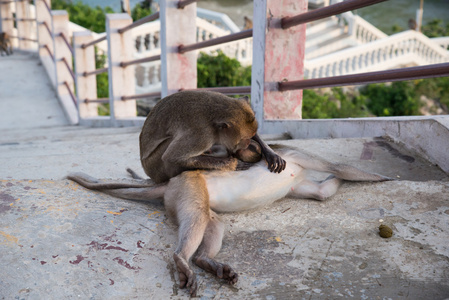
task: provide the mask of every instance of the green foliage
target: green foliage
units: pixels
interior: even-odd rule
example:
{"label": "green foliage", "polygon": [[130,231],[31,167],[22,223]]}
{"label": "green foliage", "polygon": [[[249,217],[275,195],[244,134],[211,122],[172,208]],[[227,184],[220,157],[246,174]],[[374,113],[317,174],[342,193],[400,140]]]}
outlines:
{"label": "green foliage", "polygon": [[[440,37],[449,36],[449,23],[444,24],[443,20],[439,19],[433,19],[422,26],[421,31],[423,34],[430,38],[435,37]],[[396,24],[394,25],[393,25],[389,33],[394,34],[399,32],[404,31],[404,28]]]}
{"label": "green foliage", "polygon": [[302,116],[303,119],[325,119],[332,118],[336,115],[336,111],[338,110],[336,102],[330,101],[329,96],[327,95],[321,95],[312,90],[303,90]]}
{"label": "green foliage", "polygon": [[368,98],[367,106],[370,111],[377,116],[401,116],[420,115],[419,109],[420,107],[420,102],[415,92],[413,84],[410,82],[402,81],[404,82],[394,82],[390,85],[382,84],[370,84],[360,90],[360,93]]}
{"label": "green foliage", "polygon": [[389,31],[389,34],[393,34],[398,33],[404,31],[404,28],[396,24],[392,26],[391,31],[390,33]]}
{"label": "green foliage", "polygon": [[133,21],[135,21],[152,14],[151,9],[151,1],[145,0],[147,1],[143,1],[135,5],[135,6],[132,10],[131,14]]}
{"label": "green foliage", "polygon": [[197,62],[198,82],[198,87],[215,87],[238,86],[246,86],[251,84],[251,67],[242,67],[239,61],[228,57],[219,50],[216,55],[209,55],[202,53],[200,55]]}
{"label": "green foliage", "polygon": [[333,88],[330,94],[328,93],[317,92],[313,90],[303,90],[303,96],[302,119],[324,119],[333,118],[366,117],[370,115],[366,106],[366,98],[358,95],[353,96],[345,94],[341,88]]}
{"label": "green foliage", "polygon": [[368,110],[366,103],[366,97],[358,95],[352,95],[348,93],[345,94],[341,88],[332,88],[332,95],[340,102],[340,107],[333,118],[344,118],[367,117],[372,115]]}
{"label": "green foliage", "polygon": [[105,30],[105,25],[106,13],[111,13],[115,12],[110,7],[102,8],[98,6],[94,8],[90,7],[90,6],[79,1],[75,2],[68,0],[52,0],[52,10],[65,10],[68,12],[70,21],[75,23],[97,33],[104,32]]}
{"label": "green foliage", "polygon": [[435,37],[440,37],[449,36],[449,23],[445,24],[444,23],[441,19],[434,19],[422,27],[422,33],[430,38]]}
{"label": "green foliage", "polygon": [[[96,74],[97,88],[97,97],[100,98],[108,98],[109,96],[109,90],[108,73],[102,73],[97,75]],[[95,47],[95,54],[96,62],[95,60],[96,68],[97,69],[105,68],[104,67],[107,61],[107,56],[103,54],[99,54],[98,51],[97,47]],[[105,104],[100,104],[98,107],[98,114],[101,115],[105,116],[110,114],[109,108],[109,104],[107,103]]]}
{"label": "green foliage", "polygon": [[424,95],[429,98],[433,99],[439,102],[443,109],[447,112],[449,108],[449,77],[438,77],[440,78],[423,79],[415,81],[415,90],[418,95]]}

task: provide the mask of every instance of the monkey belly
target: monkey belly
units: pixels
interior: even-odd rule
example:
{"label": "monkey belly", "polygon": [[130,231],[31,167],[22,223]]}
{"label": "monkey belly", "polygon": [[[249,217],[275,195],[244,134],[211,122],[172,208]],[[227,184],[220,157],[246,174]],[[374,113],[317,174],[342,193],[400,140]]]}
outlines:
{"label": "monkey belly", "polygon": [[248,170],[243,171],[225,172],[206,172],[205,175],[211,209],[217,212],[236,212],[258,208],[272,203],[284,197],[290,192],[291,188],[295,186],[303,180],[303,168],[286,159],[287,163],[286,169],[280,173],[272,173],[268,170],[265,162],[261,162],[252,167]]}

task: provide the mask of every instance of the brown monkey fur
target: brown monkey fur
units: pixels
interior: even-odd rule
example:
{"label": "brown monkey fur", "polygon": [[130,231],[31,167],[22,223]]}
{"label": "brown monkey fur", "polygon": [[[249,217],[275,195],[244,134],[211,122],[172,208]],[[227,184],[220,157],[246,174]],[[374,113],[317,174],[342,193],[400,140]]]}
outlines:
{"label": "brown monkey fur", "polygon": [[166,97],[156,104],[147,117],[140,135],[140,156],[142,165],[145,172],[154,182],[160,183],[164,182],[186,170],[233,170],[245,168],[245,164],[238,166],[238,159],[228,155],[222,157],[201,155],[215,144],[223,145],[230,154],[248,147],[251,137],[262,145],[262,151],[269,165],[270,170],[277,173],[281,172],[285,167],[285,161],[271,150],[260,138],[257,134],[257,122],[253,111],[247,101],[228,97],[222,94],[208,91],[182,91]]}
{"label": "brown monkey fur", "polygon": [[[197,292],[197,283],[195,275],[189,265],[190,258],[199,267],[225,280],[230,284],[235,284],[238,280],[238,274],[227,264],[218,262],[213,258],[220,251],[224,230],[224,226],[216,212],[233,212],[259,208],[285,197],[308,198],[324,200],[336,193],[343,180],[360,181],[383,181],[392,179],[376,174],[368,173],[349,165],[332,163],[312,154],[305,153],[295,148],[285,146],[271,145],[276,152],[288,161],[285,171],[276,175],[267,169],[265,161],[260,161],[247,170],[235,172],[198,170],[185,172],[173,178],[167,183],[159,184],[111,182],[101,182],[83,173],[72,174],[67,177],[87,188],[100,191],[124,199],[150,201],[163,197],[167,216],[179,226],[178,245],[173,256],[178,270],[181,289],[187,287],[191,295],[195,296]],[[251,146],[236,153],[238,158],[250,161],[256,161],[261,158],[261,150],[259,145],[253,141]],[[325,180],[317,183],[305,178],[303,172],[306,168],[333,174]],[[227,151],[220,151],[218,147],[207,154],[220,156]]]}
{"label": "brown monkey fur", "polygon": [[0,32],[0,52],[2,57],[4,52],[7,55],[11,55],[13,52],[11,42],[9,36],[6,32]]}

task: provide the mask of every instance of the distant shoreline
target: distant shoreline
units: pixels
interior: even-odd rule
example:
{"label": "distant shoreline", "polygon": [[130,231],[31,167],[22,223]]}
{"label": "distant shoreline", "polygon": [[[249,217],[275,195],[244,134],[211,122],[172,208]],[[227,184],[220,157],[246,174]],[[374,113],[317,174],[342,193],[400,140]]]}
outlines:
{"label": "distant shoreline", "polygon": [[[416,9],[419,8],[419,0],[392,0],[381,3],[365,8],[357,10],[356,13],[381,30],[388,33],[394,25],[398,25],[405,30],[408,29],[408,20],[416,17]],[[243,17],[246,16],[252,17],[252,5],[250,0],[211,0],[199,2],[199,7],[228,14],[228,15],[239,27],[243,27]],[[445,0],[424,0],[424,9],[423,22],[424,24],[436,18],[440,19],[447,24],[449,23],[449,1]],[[120,0],[80,0],[80,1],[93,7],[98,6],[103,7],[110,6],[116,12],[120,12]],[[143,1],[141,0],[129,0],[132,7]]]}

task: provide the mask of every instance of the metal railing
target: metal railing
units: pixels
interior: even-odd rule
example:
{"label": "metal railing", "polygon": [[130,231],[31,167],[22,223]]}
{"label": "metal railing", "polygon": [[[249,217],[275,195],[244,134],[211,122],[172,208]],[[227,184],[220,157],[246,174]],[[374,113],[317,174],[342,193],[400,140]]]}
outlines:
{"label": "metal railing", "polygon": [[[425,66],[348,75],[326,77],[317,79],[303,79],[287,78],[269,84],[280,92],[299,89],[307,89],[348,85],[355,85],[382,82],[407,80],[445,76],[449,76],[449,63],[440,63]],[[283,30],[312,21],[347,12],[359,8],[386,1],[387,0],[349,0],[308,12],[302,13],[295,16],[288,16],[280,19],[280,25]],[[188,52],[239,40],[248,38],[253,36],[253,29],[247,30],[208,40],[190,44],[178,46],[178,53],[183,54]],[[239,86],[237,87],[212,87],[198,89],[218,92],[226,94],[251,94],[251,86]],[[117,30],[121,34],[148,22],[154,21],[160,17],[159,11],[149,16],[145,17]],[[60,37],[74,57],[75,52],[68,38],[62,33],[53,33],[51,27],[46,21],[38,22],[38,26],[44,26],[51,38]],[[46,50],[54,63],[59,62],[63,63],[75,82],[76,76],[70,62],[63,58],[58,60],[55,57],[50,45],[43,45],[39,47]],[[160,54],[132,60],[116,62],[122,68],[137,64],[156,61],[162,59]],[[160,92],[153,92],[134,95],[123,95],[118,98],[123,101],[162,96]],[[110,72],[110,67],[84,71],[80,75],[85,77]],[[107,39],[107,35],[78,46],[84,49],[93,46]],[[110,101],[104,97],[96,99],[82,99],[82,103],[101,103]],[[197,1],[192,0],[178,1],[177,8],[182,9]],[[66,80],[58,84],[64,85],[68,89],[74,103],[78,101]],[[45,0],[36,0],[44,2],[47,11],[51,16],[51,9]],[[8,18],[13,20],[33,21],[33,19]],[[0,1],[0,4],[7,4],[15,1]],[[25,36],[16,38],[26,40]]]}

